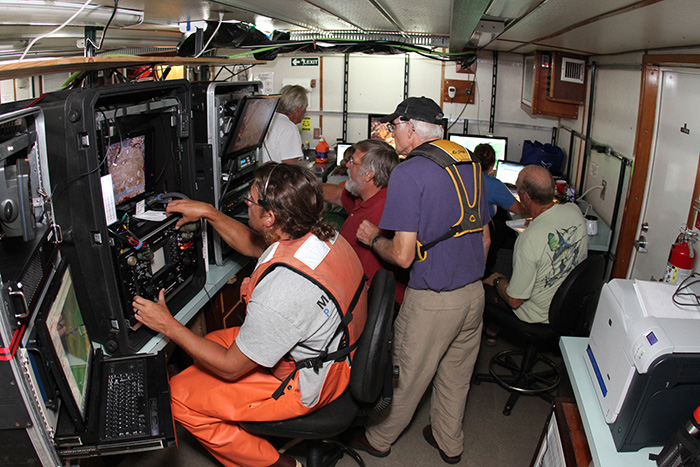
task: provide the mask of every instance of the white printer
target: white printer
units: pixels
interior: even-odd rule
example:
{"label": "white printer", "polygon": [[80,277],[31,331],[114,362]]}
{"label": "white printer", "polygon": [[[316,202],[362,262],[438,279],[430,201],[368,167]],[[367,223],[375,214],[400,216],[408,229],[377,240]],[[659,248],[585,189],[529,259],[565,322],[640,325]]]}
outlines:
{"label": "white printer", "polygon": [[664,445],[681,425],[700,404],[700,307],[682,307],[675,304],[672,297],[678,286],[659,282],[613,279],[603,287],[584,357],[606,421],[609,425],[618,451],[636,451],[644,447]]}

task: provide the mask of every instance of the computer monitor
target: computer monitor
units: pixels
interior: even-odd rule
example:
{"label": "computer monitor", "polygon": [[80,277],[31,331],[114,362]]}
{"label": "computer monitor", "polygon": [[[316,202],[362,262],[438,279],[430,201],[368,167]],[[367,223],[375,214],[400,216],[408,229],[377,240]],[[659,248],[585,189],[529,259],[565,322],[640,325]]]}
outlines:
{"label": "computer monitor", "polygon": [[451,133],[448,137],[449,140],[457,143],[469,150],[472,153],[478,144],[490,144],[495,151],[496,161],[494,168],[497,169],[500,162],[506,160],[508,138],[506,137],[482,135],[471,135],[455,134]]}
{"label": "computer monitor", "polygon": [[346,143],[338,143],[336,147],[336,165],[340,165],[340,164],[344,157],[345,151],[352,146],[352,144]]}
{"label": "computer monitor", "polygon": [[519,174],[521,170],[525,167],[525,165],[517,163],[505,161],[501,161],[498,166],[496,173],[496,178],[500,180],[502,183],[507,184],[515,185]]}
{"label": "computer monitor", "polygon": [[86,413],[89,389],[89,380],[93,354],[92,344],[86,329],[76,295],[70,268],[65,260],[63,260],[48,286],[47,293],[43,300],[39,318],[43,339],[50,341],[41,343],[45,351],[50,351],[50,358],[47,360],[53,364],[52,372],[58,383],[67,386],[84,421]]}
{"label": "computer monitor", "polygon": [[136,135],[115,143],[109,144],[106,149],[106,162],[108,171],[112,178],[112,182],[115,206],[146,192],[146,135]]}
{"label": "computer monitor", "polygon": [[377,139],[385,142],[395,148],[396,145],[393,134],[389,129],[387,123],[382,123],[380,120],[387,115],[381,114],[368,114],[368,139]]}
{"label": "computer monitor", "polygon": [[233,128],[229,135],[222,154],[225,157],[229,157],[252,151],[262,146],[279,101],[279,96],[256,95],[252,96],[245,96],[240,103],[237,109],[237,114]]}

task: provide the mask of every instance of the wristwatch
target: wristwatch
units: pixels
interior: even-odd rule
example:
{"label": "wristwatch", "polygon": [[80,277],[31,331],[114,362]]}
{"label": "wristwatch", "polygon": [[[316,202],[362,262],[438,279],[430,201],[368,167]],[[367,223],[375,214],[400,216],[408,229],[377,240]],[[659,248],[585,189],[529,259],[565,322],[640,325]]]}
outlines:
{"label": "wristwatch", "polygon": [[374,247],[376,243],[382,235],[381,234],[377,234],[372,240],[370,244],[370,249],[374,249]]}
{"label": "wristwatch", "polygon": [[500,277],[496,277],[493,281],[493,287],[497,289],[498,286],[503,278],[499,276]]}

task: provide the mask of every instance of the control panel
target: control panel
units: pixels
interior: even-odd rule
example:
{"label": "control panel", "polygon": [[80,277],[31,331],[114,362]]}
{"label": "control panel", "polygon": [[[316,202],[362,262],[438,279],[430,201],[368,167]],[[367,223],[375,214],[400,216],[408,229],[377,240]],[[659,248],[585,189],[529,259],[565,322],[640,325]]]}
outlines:
{"label": "control panel", "polygon": [[202,231],[200,222],[186,224],[176,230],[175,225],[181,216],[171,216],[161,223],[146,222],[132,231],[123,226],[121,232],[113,232],[115,263],[119,291],[122,299],[124,317],[133,331],[141,325],[134,317],[131,304],[135,295],[156,301],[160,290],[164,289],[166,301],[191,282],[197,273],[202,256],[200,251]]}

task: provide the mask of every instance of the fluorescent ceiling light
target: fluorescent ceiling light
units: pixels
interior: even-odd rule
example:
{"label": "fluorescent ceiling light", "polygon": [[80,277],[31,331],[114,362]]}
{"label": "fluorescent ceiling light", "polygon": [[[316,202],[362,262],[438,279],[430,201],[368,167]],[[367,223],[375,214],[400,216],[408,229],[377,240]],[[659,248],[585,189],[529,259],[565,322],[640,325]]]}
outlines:
{"label": "fluorescent ceiling light", "polygon": [[[73,15],[83,5],[75,3],[34,0],[14,1],[0,0],[0,24],[13,25],[29,24],[34,25],[60,25]],[[97,5],[89,5],[69,24],[73,26],[106,26],[114,8]],[[144,13],[140,11],[121,8],[117,8],[117,11],[112,21],[112,26],[119,27],[137,26],[144,21]]]}

